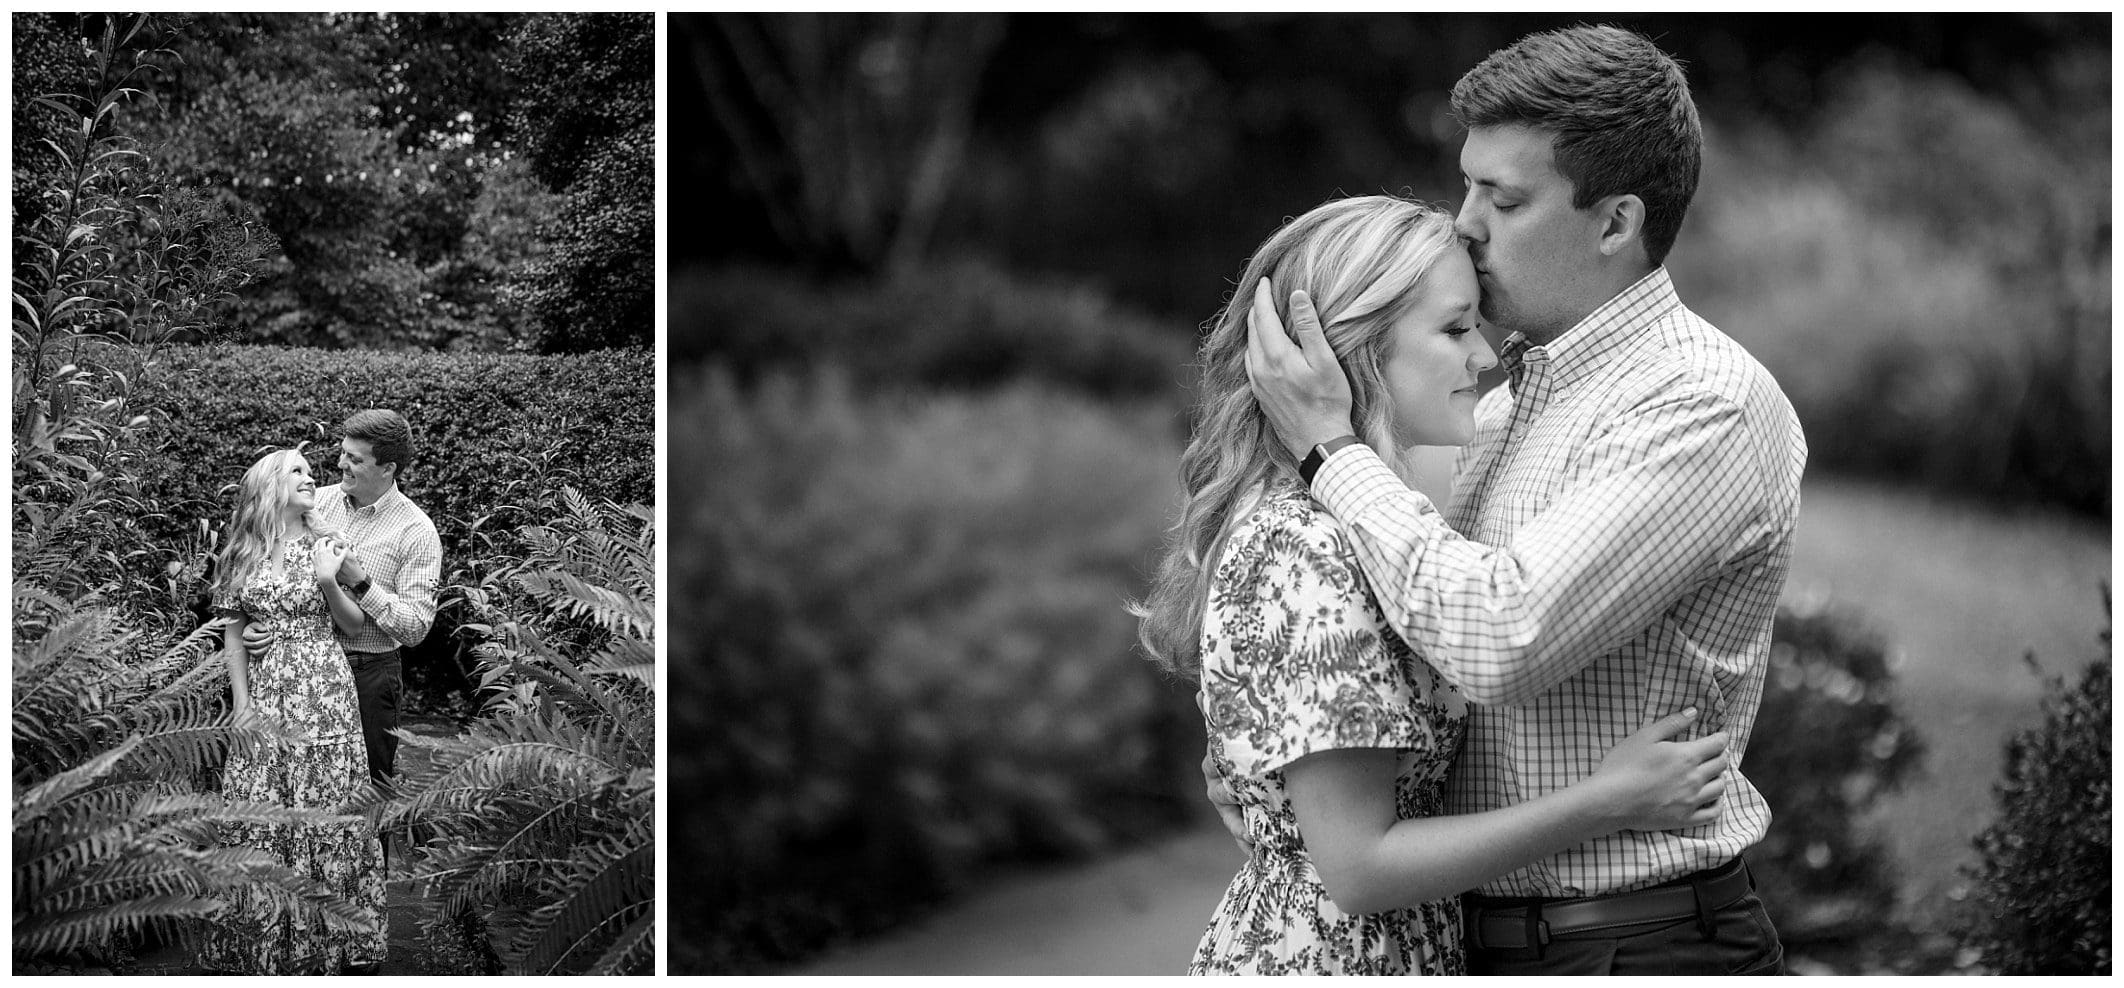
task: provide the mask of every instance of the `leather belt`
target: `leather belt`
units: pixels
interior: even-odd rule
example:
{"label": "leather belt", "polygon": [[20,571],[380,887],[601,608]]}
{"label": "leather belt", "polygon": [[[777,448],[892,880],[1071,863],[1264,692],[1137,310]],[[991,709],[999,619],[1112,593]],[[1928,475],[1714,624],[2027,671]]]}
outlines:
{"label": "leather belt", "polygon": [[357,669],[399,653],[400,649],[390,649],[378,652],[348,652],[347,656],[351,668]]}
{"label": "leather belt", "polygon": [[1753,888],[1752,878],[1743,860],[1737,856],[1727,864],[1642,890],[1584,898],[1552,899],[1492,899],[1471,894],[1466,901],[1468,942],[1472,949],[1534,950],[1555,939],[1594,938],[1622,928],[1695,919],[1709,928],[1711,913],[1740,899]]}

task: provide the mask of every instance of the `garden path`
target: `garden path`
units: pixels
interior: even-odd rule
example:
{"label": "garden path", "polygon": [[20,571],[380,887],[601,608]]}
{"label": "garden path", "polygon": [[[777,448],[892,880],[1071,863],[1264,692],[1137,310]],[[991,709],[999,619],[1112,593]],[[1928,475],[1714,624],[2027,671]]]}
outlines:
{"label": "garden path", "polygon": [[[2108,527],[2067,518],[1984,510],[1863,483],[1810,479],[1788,595],[1822,594],[1862,612],[1890,638],[1903,658],[1897,687],[1933,749],[1926,775],[1884,801],[1876,824],[1894,848],[1904,880],[1903,915],[1925,939],[1815,957],[1787,953],[1794,974],[1894,973],[1890,966],[1922,955],[1927,965],[1941,965],[1944,902],[1961,882],[1957,867],[1973,858],[1968,839],[1996,812],[1989,797],[2007,735],[2036,721],[2040,680],[2023,667],[2020,656],[2032,648],[2052,674],[2084,662],[2103,623],[2097,588],[2111,570]],[[1180,974],[1241,854],[1214,821],[1207,819],[1175,837],[1089,864],[1012,872],[898,932],[850,945],[785,974],[910,975]]]}

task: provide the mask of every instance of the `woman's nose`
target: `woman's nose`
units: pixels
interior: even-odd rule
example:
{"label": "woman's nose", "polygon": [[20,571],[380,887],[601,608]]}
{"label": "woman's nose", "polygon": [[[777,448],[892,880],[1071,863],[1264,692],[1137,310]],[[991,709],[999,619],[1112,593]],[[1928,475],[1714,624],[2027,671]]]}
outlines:
{"label": "woman's nose", "polygon": [[1469,365],[1478,373],[1492,369],[1498,364],[1498,358],[1494,350],[1481,332],[1466,334],[1475,340],[1473,351],[1470,356]]}

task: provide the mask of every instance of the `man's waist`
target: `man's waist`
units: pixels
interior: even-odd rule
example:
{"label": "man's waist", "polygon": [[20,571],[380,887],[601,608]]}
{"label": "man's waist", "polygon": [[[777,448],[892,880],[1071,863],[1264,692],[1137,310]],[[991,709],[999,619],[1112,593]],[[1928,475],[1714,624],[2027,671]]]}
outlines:
{"label": "man's waist", "polygon": [[1744,860],[1738,855],[1718,866],[1633,891],[1583,897],[1498,897],[1471,893],[1462,901],[1471,948],[1518,950],[1537,948],[1551,940],[1622,935],[1633,930],[1700,917],[1738,901],[1753,889],[1752,876]]}

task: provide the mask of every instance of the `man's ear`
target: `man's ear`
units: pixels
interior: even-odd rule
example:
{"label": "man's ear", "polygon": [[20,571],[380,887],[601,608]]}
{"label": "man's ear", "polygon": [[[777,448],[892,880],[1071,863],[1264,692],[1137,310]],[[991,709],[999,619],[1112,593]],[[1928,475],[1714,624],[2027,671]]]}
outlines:
{"label": "man's ear", "polygon": [[1602,220],[1599,248],[1604,255],[1615,256],[1622,254],[1634,244],[1642,250],[1645,216],[1645,205],[1635,194],[1621,194],[1604,198],[1594,207]]}

